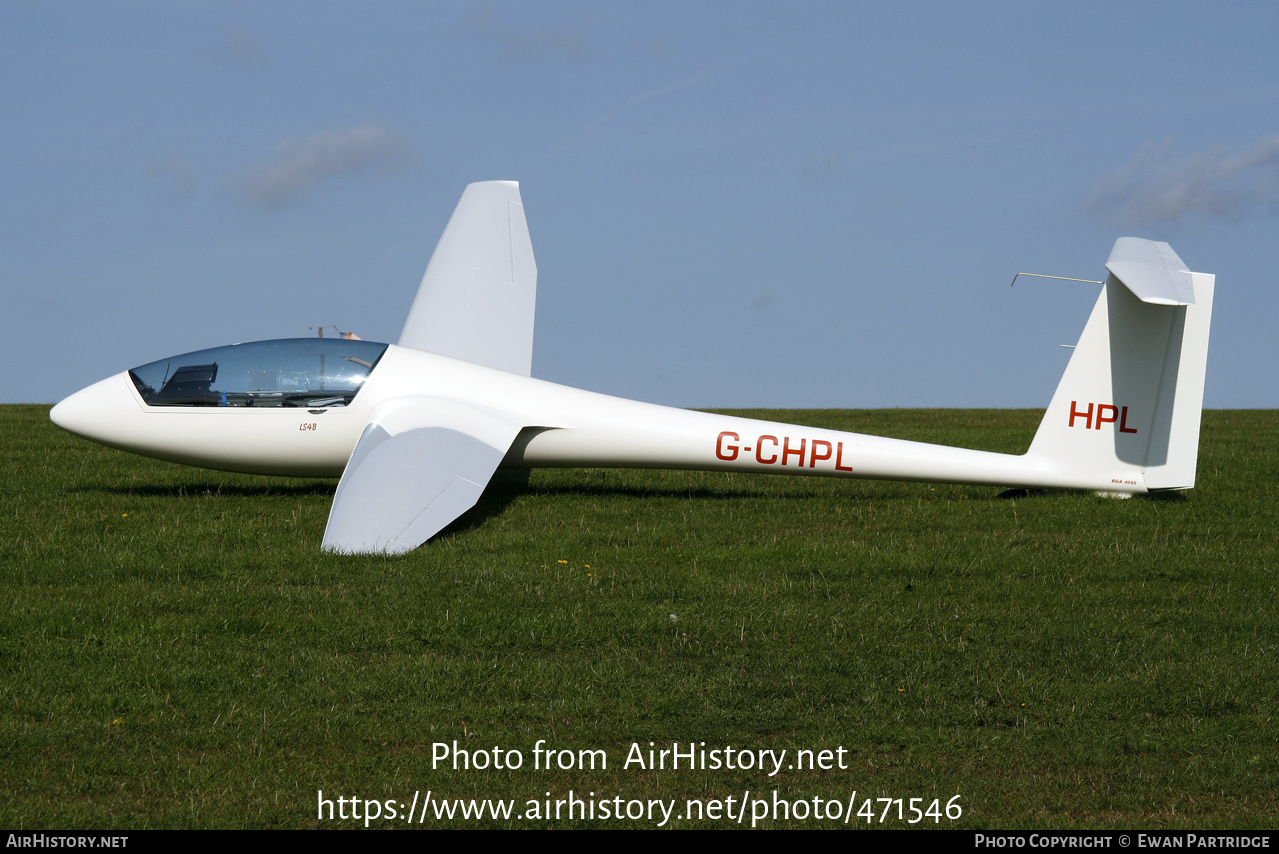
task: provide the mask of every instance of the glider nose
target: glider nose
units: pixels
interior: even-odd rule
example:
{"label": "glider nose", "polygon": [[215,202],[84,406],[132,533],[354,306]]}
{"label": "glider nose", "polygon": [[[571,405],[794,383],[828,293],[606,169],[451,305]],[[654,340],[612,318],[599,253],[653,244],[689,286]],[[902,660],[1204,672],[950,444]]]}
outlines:
{"label": "glider nose", "polygon": [[127,374],[121,373],[96,383],[73,394],[54,406],[49,415],[54,424],[67,431],[96,442],[117,447],[128,444],[128,425],[130,418],[138,414],[138,407],[130,392]]}

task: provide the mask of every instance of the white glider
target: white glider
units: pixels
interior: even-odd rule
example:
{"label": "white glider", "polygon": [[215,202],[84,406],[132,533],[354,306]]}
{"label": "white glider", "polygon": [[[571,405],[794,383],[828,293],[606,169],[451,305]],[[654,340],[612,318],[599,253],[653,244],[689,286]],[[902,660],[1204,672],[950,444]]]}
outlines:
{"label": "white glider", "polygon": [[397,345],[339,339],[305,338],[239,344],[172,357],[118,374],[71,395],[52,409],[51,418],[61,428],[114,448],[185,464],[252,473],[340,478],[323,541],[324,549],[345,553],[399,553],[421,545],[474,505],[498,467],[574,466],[694,469],[1085,490],[1122,496],[1194,486],[1214,276],[1190,271],[1166,243],[1120,237],[1106,263],[1109,275],[1028,452],[1008,455],[669,408],[574,389],[530,377],[537,272],[517,183],[487,182],[469,185],[437,245]]}

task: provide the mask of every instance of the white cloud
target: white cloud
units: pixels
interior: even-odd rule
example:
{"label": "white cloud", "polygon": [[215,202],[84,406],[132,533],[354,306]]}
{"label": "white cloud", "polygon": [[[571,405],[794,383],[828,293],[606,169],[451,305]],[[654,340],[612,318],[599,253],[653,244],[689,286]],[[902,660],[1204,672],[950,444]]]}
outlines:
{"label": "white cloud", "polygon": [[281,143],[270,160],[242,174],[233,183],[243,201],[262,207],[276,208],[301,202],[315,185],[324,180],[359,175],[374,169],[395,170],[407,161],[410,149],[406,135],[376,125],[370,125],[343,130],[322,132],[300,139]]}
{"label": "white cloud", "polygon": [[1174,152],[1171,139],[1142,146],[1127,165],[1104,176],[1095,183],[1081,205],[1081,211],[1135,226],[1145,226],[1172,222],[1190,214],[1203,214],[1233,221],[1259,213],[1279,213],[1279,139],[1279,135],[1259,140],[1240,153],[1234,154],[1221,147],[1180,157]]}

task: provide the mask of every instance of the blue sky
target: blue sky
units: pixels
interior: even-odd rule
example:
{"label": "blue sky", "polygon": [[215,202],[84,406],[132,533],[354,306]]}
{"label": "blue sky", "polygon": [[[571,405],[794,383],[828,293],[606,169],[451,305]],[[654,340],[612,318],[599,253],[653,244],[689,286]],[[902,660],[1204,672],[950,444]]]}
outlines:
{"label": "blue sky", "polygon": [[1279,406],[1276,270],[1279,216],[1279,5],[1262,3],[233,3],[8,2],[0,6],[0,316],[6,320],[0,402],[53,402],[106,375],[169,355],[244,340],[312,335],[309,327],[332,324],[371,340],[396,340],[431,251],[465,184],[486,179],[520,180],[540,274],[534,376],[625,397],[695,407],[1044,407],[1095,298],[1096,286],[1011,277],[1019,270],[1098,279],[1115,237],[1133,235],[1169,241],[1191,268],[1219,275],[1205,403],[1209,408]]}

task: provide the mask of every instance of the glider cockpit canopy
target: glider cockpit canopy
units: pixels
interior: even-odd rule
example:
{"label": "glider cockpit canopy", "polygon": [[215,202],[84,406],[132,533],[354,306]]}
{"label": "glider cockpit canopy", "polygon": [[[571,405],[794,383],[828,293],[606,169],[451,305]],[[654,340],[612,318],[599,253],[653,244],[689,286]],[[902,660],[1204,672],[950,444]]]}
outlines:
{"label": "glider cockpit canopy", "polygon": [[301,338],[251,342],[198,351],[153,362],[130,370],[129,375],[146,404],[153,406],[214,407],[292,407],[315,408],[346,406],[355,396],[387,348],[387,344],[358,340],[327,338]]}

